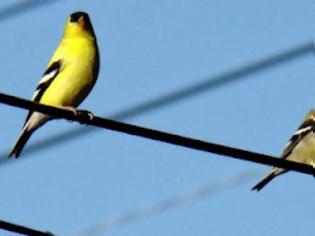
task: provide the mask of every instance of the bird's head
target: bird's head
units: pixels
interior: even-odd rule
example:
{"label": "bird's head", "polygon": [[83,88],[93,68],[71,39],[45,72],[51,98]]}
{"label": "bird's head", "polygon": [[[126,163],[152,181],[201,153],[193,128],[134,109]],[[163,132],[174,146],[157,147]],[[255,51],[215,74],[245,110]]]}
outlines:
{"label": "bird's head", "polygon": [[315,121],[315,109],[311,109],[308,113],[305,118],[305,120],[310,120]]}
{"label": "bird's head", "polygon": [[79,36],[89,34],[93,36],[94,36],[94,32],[90,18],[88,14],[84,12],[80,11],[79,11],[71,14],[68,18],[67,25],[66,23],[65,30],[65,35],[68,36]]}

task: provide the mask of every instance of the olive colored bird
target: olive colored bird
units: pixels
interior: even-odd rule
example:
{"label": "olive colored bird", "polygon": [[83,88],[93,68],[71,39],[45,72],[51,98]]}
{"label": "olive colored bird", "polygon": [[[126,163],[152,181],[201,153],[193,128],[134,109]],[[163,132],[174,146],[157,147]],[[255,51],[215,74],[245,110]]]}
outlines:
{"label": "olive colored bird", "polygon": [[[310,165],[315,166],[315,110],[313,109],[309,111],[302,123],[295,133],[293,135],[284,149],[281,158]],[[287,172],[288,170],[276,167],[274,167],[269,175],[268,175],[253,187],[252,190],[260,191],[263,187],[276,177],[282,174]]]}

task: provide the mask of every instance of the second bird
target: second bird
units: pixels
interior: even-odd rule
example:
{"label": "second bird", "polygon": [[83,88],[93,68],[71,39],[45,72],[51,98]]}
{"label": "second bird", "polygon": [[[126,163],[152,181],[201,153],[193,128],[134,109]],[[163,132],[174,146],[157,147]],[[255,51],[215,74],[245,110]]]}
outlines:
{"label": "second bird", "polygon": [[[63,37],[58,47],[52,57],[33,95],[32,100],[44,104],[58,107],[67,108],[74,110],[87,96],[95,84],[99,71],[99,54],[96,37],[88,14],[84,12],[75,12],[68,17]],[[30,111],[24,123],[22,131],[16,143],[8,156],[19,156],[23,148],[33,132],[53,117],[42,113]]]}
{"label": "second bird", "polygon": [[[315,168],[315,110],[313,109],[308,112],[302,123],[298,129],[291,138],[285,148],[282,154],[281,158],[288,160],[302,163],[306,164],[311,165]],[[282,174],[287,172],[288,170],[276,167],[274,167],[269,175],[268,175],[253,187],[252,190],[260,191],[263,187],[276,177]]]}

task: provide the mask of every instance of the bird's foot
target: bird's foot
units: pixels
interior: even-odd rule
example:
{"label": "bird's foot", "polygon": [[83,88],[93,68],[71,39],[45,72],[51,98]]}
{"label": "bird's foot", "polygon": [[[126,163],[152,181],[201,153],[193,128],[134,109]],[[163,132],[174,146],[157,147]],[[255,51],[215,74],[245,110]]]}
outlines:
{"label": "bird's foot", "polygon": [[74,114],[75,117],[79,118],[79,123],[86,123],[93,120],[94,118],[94,114],[91,112],[87,110],[80,110],[73,107],[63,107],[66,109],[70,111]]}
{"label": "bird's foot", "polygon": [[83,117],[81,118],[85,120],[91,121],[93,120],[95,116],[94,115],[91,111],[85,110],[76,110],[76,114],[75,115],[79,117]]}

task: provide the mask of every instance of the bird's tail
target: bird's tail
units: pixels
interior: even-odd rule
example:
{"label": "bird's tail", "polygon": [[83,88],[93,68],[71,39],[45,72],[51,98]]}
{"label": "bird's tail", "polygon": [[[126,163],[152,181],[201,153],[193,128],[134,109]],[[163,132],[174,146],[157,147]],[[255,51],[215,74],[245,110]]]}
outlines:
{"label": "bird's tail", "polygon": [[36,130],[48,120],[50,119],[50,117],[44,114],[36,112],[31,112],[28,116],[21,133],[17,141],[12,149],[9,154],[9,157],[14,156],[18,158],[24,147],[26,143],[34,131]]}
{"label": "bird's tail", "polygon": [[17,158],[18,158],[24,147],[26,143],[29,139],[31,135],[34,131],[35,130],[28,130],[25,126],[22,131],[17,141],[11,150],[9,154],[9,157],[14,156]]}
{"label": "bird's tail", "polygon": [[259,191],[272,180],[277,176],[282,174],[286,172],[286,170],[277,168],[274,168],[274,170],[272,172],[259,182],[251,189],[252,191],[255,190]]}

